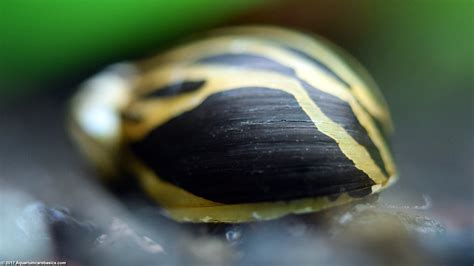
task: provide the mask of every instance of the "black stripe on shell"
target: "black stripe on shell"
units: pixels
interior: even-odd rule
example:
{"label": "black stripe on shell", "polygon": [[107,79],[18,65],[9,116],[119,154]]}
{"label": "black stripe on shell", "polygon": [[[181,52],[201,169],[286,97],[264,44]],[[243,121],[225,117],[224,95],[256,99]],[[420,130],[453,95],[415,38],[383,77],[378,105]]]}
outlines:
{"label": "black stripe on shell", "polygon": [[300,50],[290,47],[286,46],[282,46],[282,47],[300,57],[310,62],[329,75],[339,82],[347,88],[351,88],[351,85],[341,77],[325,64],[318,60],[312,56]]}
{"label": "black stripe on shell", "polygon": [[140,96],[140,98],[145,99],[149,99],[167,97],[175,96],[182,93],[186,93],[195,91],[202,87],[205,83],[205,80],[199,80],[197,81],[182,81],[175,83],[159,88],[154,89]]}
{"label": "black stripe on shell", "polygon": [[367,131],[359,122],[348,103],[337,98],[318,89],[313,87],[305,81],[298,77],[292,68],[282,65],[275,61],[260,55],[238,53],[233,54],[221,54],[203,58],[197,61],[197,63],[206,64],[214,64],[229,65],[251,69],[255,69],[273,71],[297,79],[308,93],[312,99],[326,116],[343,127],[349,135],[355,139],[360,145],[364,146],[369,153],[371,157],[384,174],[385,176],[389,176],[382,158],[380,152],[368,135]]}
{"label": "black stripe on shell", "polygon": [[263,56],[253,54],[243,53],[230,53],[228,54],[222,54],[214,55],[202,58],[196,61],[196,63],[201,64],[214,64],[229,65],[248,68],[270,71],[290,76],[294,76],[296,75],[295,71],[291,68],[280,64],[274,61]]}
{"label": "black stripe on shell", "polygon": [[196,195],[212,201],[229,204],[286,200],[330,195],[370,188],[374,183],[365,173],[355,167],[352,161],[346,158],[335,141],[319,131],[299,105],[293,96],[283,91],[265,88],[239,88],[210,95],[202,104],[154,129],[142,140],[131,145],[132,152],[161,178]]}
{"label": "black stripe on shell", "polygon": [[372,141],[364,127],[360,124],[348,103],[339,99],[336,97],[321,91],[313,87],[305,81],[299,80],[312,100],[316,103],[323,113],[329,117],[333,121],[342,126],[347,133],[357,141],[360,145],[364,146],[369,153],[371,157],[384,174],[385,176],[389,176],[382,158],[380,152]]}

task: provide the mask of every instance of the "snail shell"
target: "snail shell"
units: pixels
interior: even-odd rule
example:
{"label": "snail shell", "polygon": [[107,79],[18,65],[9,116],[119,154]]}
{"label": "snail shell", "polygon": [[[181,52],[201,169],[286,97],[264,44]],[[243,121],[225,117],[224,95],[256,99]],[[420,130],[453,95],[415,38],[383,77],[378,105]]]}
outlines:
{"label": "snail shell", "polygon": [[[338,205],[381,191],[396,179],[396,170],[387,141],[392,129],[391,118],[385,100],[368,74],[354,59],[325,39],[279,28],[267,27],[238,27],[212,31],[202,38],[182,45],[146,60],[114,66],[86,83],[72,102],[71,129],[81,148],[105,175],[113,176],[125,169],[135,175],[136,181],[147,195],[153,199],[175,220],[195,222],[241,222],[272,219],[288,214],[312,212]],[[100,112],[106,113],[100,118]]]}

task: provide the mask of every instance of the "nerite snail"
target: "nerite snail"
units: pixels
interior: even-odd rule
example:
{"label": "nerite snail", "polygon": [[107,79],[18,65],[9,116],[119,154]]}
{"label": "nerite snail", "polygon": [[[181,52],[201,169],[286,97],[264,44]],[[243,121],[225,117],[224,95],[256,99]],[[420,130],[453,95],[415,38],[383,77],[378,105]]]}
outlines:
{"label": "nerite snail", "polygon": [[396,169],[386,140],[393,127],[386,103],[370,77],[356,61],[326,40],[279,28],[265,27],[239,27],[214,31],[203,38],[183,45],[144,61],[116,66],[88,81],[72,102],[72,132],[84,152],[106,176],[116,175],[119,168],[133,172],[144,191],[162,207],[174,220],[196,222],[240,222],[271,219],[292,213],[312,212],[338,205],[381,191],[396,179]]}

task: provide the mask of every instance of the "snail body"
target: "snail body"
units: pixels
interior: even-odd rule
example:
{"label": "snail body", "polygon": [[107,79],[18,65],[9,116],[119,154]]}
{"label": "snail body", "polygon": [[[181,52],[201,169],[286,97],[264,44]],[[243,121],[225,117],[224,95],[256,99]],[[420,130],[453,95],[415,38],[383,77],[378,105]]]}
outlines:
{"label": "snail body", "polygon": [[[73,100],[71,129],[81,148],[105,175],[114,176],[123,169],[132,173],[145,193],[159,204],[176,221],[202,222],[242,222],[273,219],[287,214],[312,212],[343,204],[380,191],[396,180],[396,172],[387,138],[393,128],[386,103],[370,77],[355,60],[324,39],[284,29],[268,27],[240,27],[213,31],[204,37],[140,62],[117,66],[89,81]],[[99,108],[109,115],[111,125],[98,134],[90,129],[95,122],[83,117],[92,117]],[[101,83],[111,88],[107,93]]]}

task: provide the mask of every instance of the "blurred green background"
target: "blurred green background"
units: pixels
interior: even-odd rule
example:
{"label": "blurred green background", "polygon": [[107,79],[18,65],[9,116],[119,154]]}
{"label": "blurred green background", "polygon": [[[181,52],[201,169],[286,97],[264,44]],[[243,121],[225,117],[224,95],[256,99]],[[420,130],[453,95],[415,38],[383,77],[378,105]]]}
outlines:
{"label": "blurred green background", "polygon": [[63,80],[65,76],[72,76],[71,72],[87,70],[113,60],[122,60],[132,56],[143,55],[143,51],[157,49],[162,43],[214,24],[232,15],[263,2],[259,0],[220,1],[210,0],[181,0],[177,1],[159,0],[125,0],[121,1],[103,0],[62,1],[58,0],[32,1],[1,0],[0,5],[0,34],[1,38],[0,63],[1,96],[20,96],[31,90],[40,90],[38,84]]}
{"label": "blurred green background", "polygon": [[[304,29],[325,36],[355,55],[368,69],[380,86],[391,108],[396,129],[393,145],[400,173],[400,181],[382,196],[388,201],[404,204],[420,203],[422,193],[433,197],[435,211],[453,228],[472,225],[474,209],[473,204],[473,120],[474,21],[473,1],[451,0],[370,0],[308,1],[304,0],[262,1],[241,0],[237,1],[201,0],[161,1],[129,0],[119,1],[105,0],[61,1],[57,0],[29,1],[1,0],[0,5],[0,103],[0,132],[0,171],[1,177],[36,194],[45,201],[46,194],[27,187],[36,184],[48,184],[50,188],[67,190],[71,173],[78,170],[77,158],[64,129],[65,102],[79,82],[108,64],[118,61],[139,58],[151,54],[188,35],[213,27],[241,24],[271,24]],[[76,204],[73,199],[64,204]]]}
{"label": "blurred green background", "polygon": [[[129,0],[120,1],[104,0],[62,1],[58,0],[30,1],[2,0],[0,4],[0,34],[1,38],[0,61],[0,85],[2,97],[22,95],[31,90],[44,90],[41,85],[65,80],[109,62],[142,56],[157,50],[168,42],[206,28],[236,20],[236,16],[242,15],[241,23],[267,23],[299,27],[315,31],[336,40],[340,45],[361,54],[366,64],[381,66],[397,64],[397,74],[405,78],[422,77],[428,78],[438,73],[449,86],[449,79],[470,76],[473,65],[473,1],[450,0],[440,1],[382,1],[374,0],[352,1],[284,1],[242,0],[238,1],[192,0],[169,1]],[[370,47],[370,54],[363,50]],[[418,88],[425,91],[429,88]]]}

